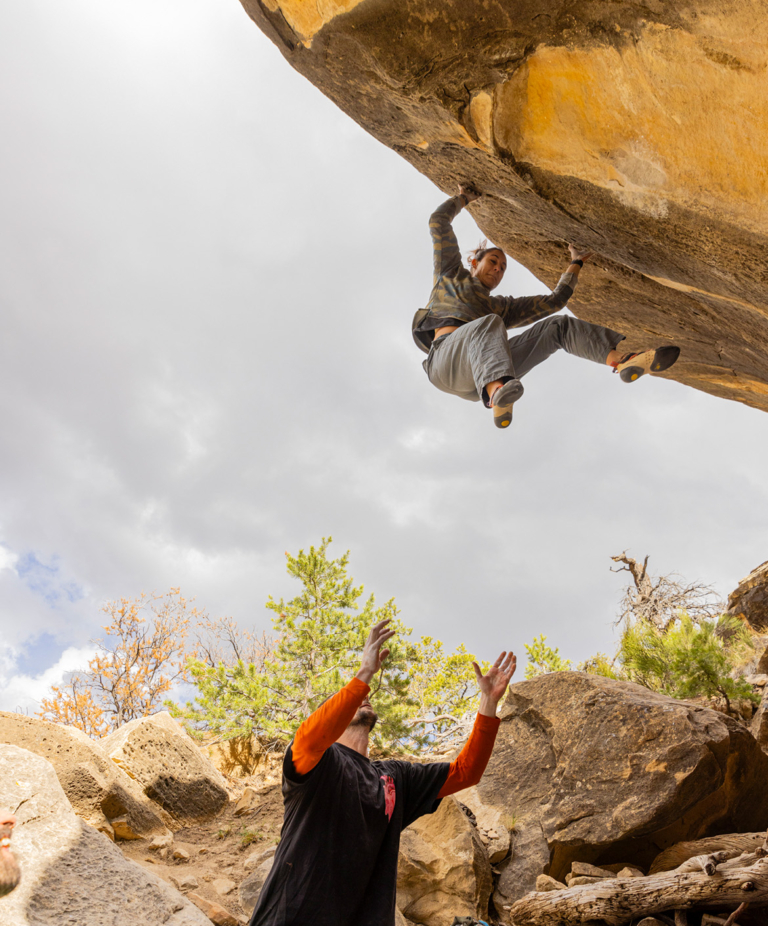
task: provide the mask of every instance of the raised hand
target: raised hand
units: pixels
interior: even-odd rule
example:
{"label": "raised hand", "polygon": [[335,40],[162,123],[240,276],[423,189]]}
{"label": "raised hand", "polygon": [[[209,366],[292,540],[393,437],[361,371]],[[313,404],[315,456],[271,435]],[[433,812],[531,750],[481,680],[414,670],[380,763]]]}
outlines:
{"label": "raised hand", "polygon": [[470,185],[461,184],[459,187],[459,194],[465,196],[468,204],[469,203],[480,198],[481,194]]}
{"label": "raised hand", "polygon": [[579,260],[586,262],[592,257],[594,256],[594,251],[587,249],[578,248],[575,244],[569,244],[569,248],[571,259],[572,261]]}
{"label": "raised hand", "polygon": [[475,661],[473,665],[479,690],[481,694],[481,703],[479,713],[495,717],[497,704],[503,696],[516,669],[516,658],[514,653],[504,651],[500,655],[484,676],[479,666]]}
{"label": "raised hand", "polygon": [[382,645],[388,640],[395,635],[396,631],[388,629],[391,619],[385,619],[374,625],[371,629],[364,647],[361,663],[361,667],[356,676],[368,685],[379,670],[390,653],[390,648],[381,649]]}

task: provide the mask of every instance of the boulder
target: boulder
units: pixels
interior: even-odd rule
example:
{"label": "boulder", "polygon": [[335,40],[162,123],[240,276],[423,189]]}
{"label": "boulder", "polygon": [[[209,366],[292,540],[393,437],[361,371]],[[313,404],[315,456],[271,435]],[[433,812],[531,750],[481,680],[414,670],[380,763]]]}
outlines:
{"label": "boulder", "polygon": [[211,884],[212,889],[220,896],[225,896],[231,893],[237,888],[237,883],[228,878],[219,878],[213,880]]}
{"label": "boulder", "polygon": [[5,926],[121,926],[125,923],[140,923],[144,926],[211,926],[201,912],[172,887],[126,858],[108,838],[78,818],[68,801],[51,763],[27,750],[13,745],[0,745],[0,804],[17,808],[18,824],[14,831],[13,846],[22,871],[22,882],[15,891],[0,901],[0,922]]}
{"label": "boulder", "polygon": [[720,832],[734,832],[768,826],[768,758],[742,724],[722,714],[658,694],[634,684],[576,672],[557,672],[512,685],[501,711],[502,723],[489,767],[477,787],[478,801],[516,816],[511,856],[502,863],[493,901],[500,916],[522,895],[534,889],[537,875],[545,873],[562,882],[575,860],[606,867],[613,863],[630,863],[645,869],[659,852],[677,842]]}
{"label": "boulder", "polygon": [[492,883],[491,867],[476,829],[453,797],[444,799],[436,813],[419,818],[402,833],[398,863],[397,906],[406,918],[427,926],[442,926],[447,920],[446,910],[453,916],[469,916],[486,920]]}
{"label": "boulder", "polygon": [[237,802],[234,809],[234,816],[240,816],[251,813],[259,807],[260,801],[260,797],[258,793],[254,788],[246,787]]}
{"label": "boulder", "polygon": [[[768,410],[768,294],[765,277],[768,213],[763,206],[768,192],[768,116],[754,102],[765,97],[768,56],[768,0],[722,4],[707,0],[684,4],[627,0],[574,4],[565,0],[408,0],[302,2],[298,0],[240,0],[249,15],[294,67],[367,131],[452,195],[460,181],[472,181],[486,194],[468,210],[486,235],[551,288],[568,262],[566,241],[577,241],[597,252],[568,306],[577,316],[625,332],[627,350],[673,342],[682,348],[680,361],[665,375],[695,388]],[[425,265],[424,300],[432,283]]]}
{"label": "boulder", "polygon": [[276,852],[277,846],[272,846],[266,849],[258,850],[250,854],[243,862],[243,867],[247,872],[255,868],[256,868],[268,859],[272,859]]}
{"label": "boulder", "polygon": [[264,858],[259,864],[241,883],[239,889],[239,899],[242,909],[250,915],[255,907],[259,897],[262,888],[273,866],[273,854]]}
{"label": "boulder", "polygon": [[190,893],[188,896],[201,911],[205,914],[207,926],[212,923],[216,926],[240,926],[239,920],[225,908],[219,904],[209,900],[196,893]]}
{"label": "boulder", "polygon": [[112,838],[134,838],[170,835],[166,825],[172,822],[162,809],[152,802],[129,776],[112,762],[99,741],[94,740],[75,728],[14,713],[0,712],[0,743],[13,744],[26,749],[46,759],[54,768],[62,787],[74,810],[82,819]]}
{"label": "boulder", "polygon": [[[745,577],[730,595],[727,604],[727,614],[740,618],[755,632],[761,634],[768,633],[768,560]],[[764,672],[767,668],[758,668],[758,672]]]}
{"label": "boulder", "polygon": [[535,884],[535,891],[540,892],[544,892],[556,890],[561,890],[565,889],[567,885],[547,875],[542,874],[537,876]]}
{"label": "boulder", "polygon": [[112,760],[138,782],[146,795],[162,807],[178,824],[185,826],[213,817],[228,803],[229,797],[224,779],[184,730],[166,711],[131,721],[100,741]]}

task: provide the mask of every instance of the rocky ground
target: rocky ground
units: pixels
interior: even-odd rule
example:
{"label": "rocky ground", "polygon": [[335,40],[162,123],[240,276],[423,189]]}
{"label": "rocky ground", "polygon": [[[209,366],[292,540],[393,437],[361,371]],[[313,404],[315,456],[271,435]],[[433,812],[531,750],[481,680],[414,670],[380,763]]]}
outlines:
{"label": "rocky ground", "polygon": [[278,842],[282,823],[283,803],[279,784],[255,784],[248,788],[254,798],[236,813],[237,802],[232,802],[219,813],[215,820],[184,827],[176,832],[170,845],[157,847],[147,840],[123,841],[120,845],[126,857],[156,874],[184,894],[194,894],[222,907],[240,922],[246,923],[248,918],[240,900],[239,888],[271,854]]}

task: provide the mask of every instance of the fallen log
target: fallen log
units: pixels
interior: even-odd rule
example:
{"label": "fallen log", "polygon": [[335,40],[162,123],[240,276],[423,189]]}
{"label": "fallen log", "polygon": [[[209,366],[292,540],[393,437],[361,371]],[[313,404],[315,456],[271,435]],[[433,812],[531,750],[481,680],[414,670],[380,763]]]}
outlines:
{"label": "fallen log", "polygon": [[654,860],[648,873],[652,874],[677,869],[682,863],[695,856],[710,854],[719,851],[734,850],[735,854],[747,851],[753,851],[766,842],[766,832],[753,832],[741,834],[729,834],[704,838],[697,840],[678,843],[660,853]]}
{"label": "fallen log", "polygon": [[760,858],[750,866],[716,871],[711,877],[704,872],[666,872],[641,878],[605,880],[595,884],[544,893],[530,892],[514,904],[510,911],[510,917],[517,926],[580,926],[599,919],[611,926],[622,926],[628,922],[674,909],[686,910],[698,905],[733,908],[748,900],[751,906],[768,906],[768,858]]}
{"label": "fallen log", "polygon": [[732,849],[713,852],[707,855],[699,855],[691,858],[684,862],[675,870],[680,873],[699,871],[703,871],[708,875],[713,875],[720,864],[743,854],[739,849]]}

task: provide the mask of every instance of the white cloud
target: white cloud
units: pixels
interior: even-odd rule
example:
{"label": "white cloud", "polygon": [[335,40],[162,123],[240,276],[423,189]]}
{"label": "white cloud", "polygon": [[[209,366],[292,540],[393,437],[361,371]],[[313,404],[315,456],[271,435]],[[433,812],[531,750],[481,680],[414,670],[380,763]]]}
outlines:
{"label": "white cloud", "polygon": [[17,554],[4,545],[0,543],[0,570],[7,569],[14,571],[19,558]]}
{"label": "white cloud", "polygon": [[[624,549],[651,557],[651,568],[714,582],[724,594],[766,556],[768,416],[662,381],[623,385],[606,370],[560,355],[530,375],[509,432],[495,430],[486,409],[442,394],[428,384],[408,324],[432,286],[428,215],[443,195],[399,157],[374,141],[289,67],[236,3],[165,0],[159,27],[155,2],[140,0],[140,12],[78,0],[69,4],[0,4],[0,101],[8,143],[0,147],[0,249],[5,256],[3,337],[0,343],[0,427],[5,439],[0,465],[0,637],[21,651],[28,640],[46,634],[70,654],[88,654],[87,641],[100,635],[102,601],[177,586],[200,607],[268,630],[267,596],[295,595],[282,555],[333,534],[336,552],[351,549],[351,573],[382,599],[394,595],[417,634],[432,634],[485,655],[545,632],[564,655],[578,660],[609,644],[621,579],[609,572],[609,556]],[[34,663],[23,676],[5,651],[6,675],[14,674],[12,701],[32,703],[67,667]],[[542,285],[511,263],[504,293],[539,292]],[[481,237],[466,212],[455,225],[464,253]]]}
{"label": "white cloud", "polygon": [[35,676],[15,673],[19,653],[12,648],[6,646],[0,649],[0,668],[6,680],[0,689],[0,710],[11,711],[34,714],[39,707],[41,700],[49,694],[52,685],[60,685],[68,674],[85,669],[96,651],[93,647],[84,648],[68,647],[61,655],[56,663]]}

